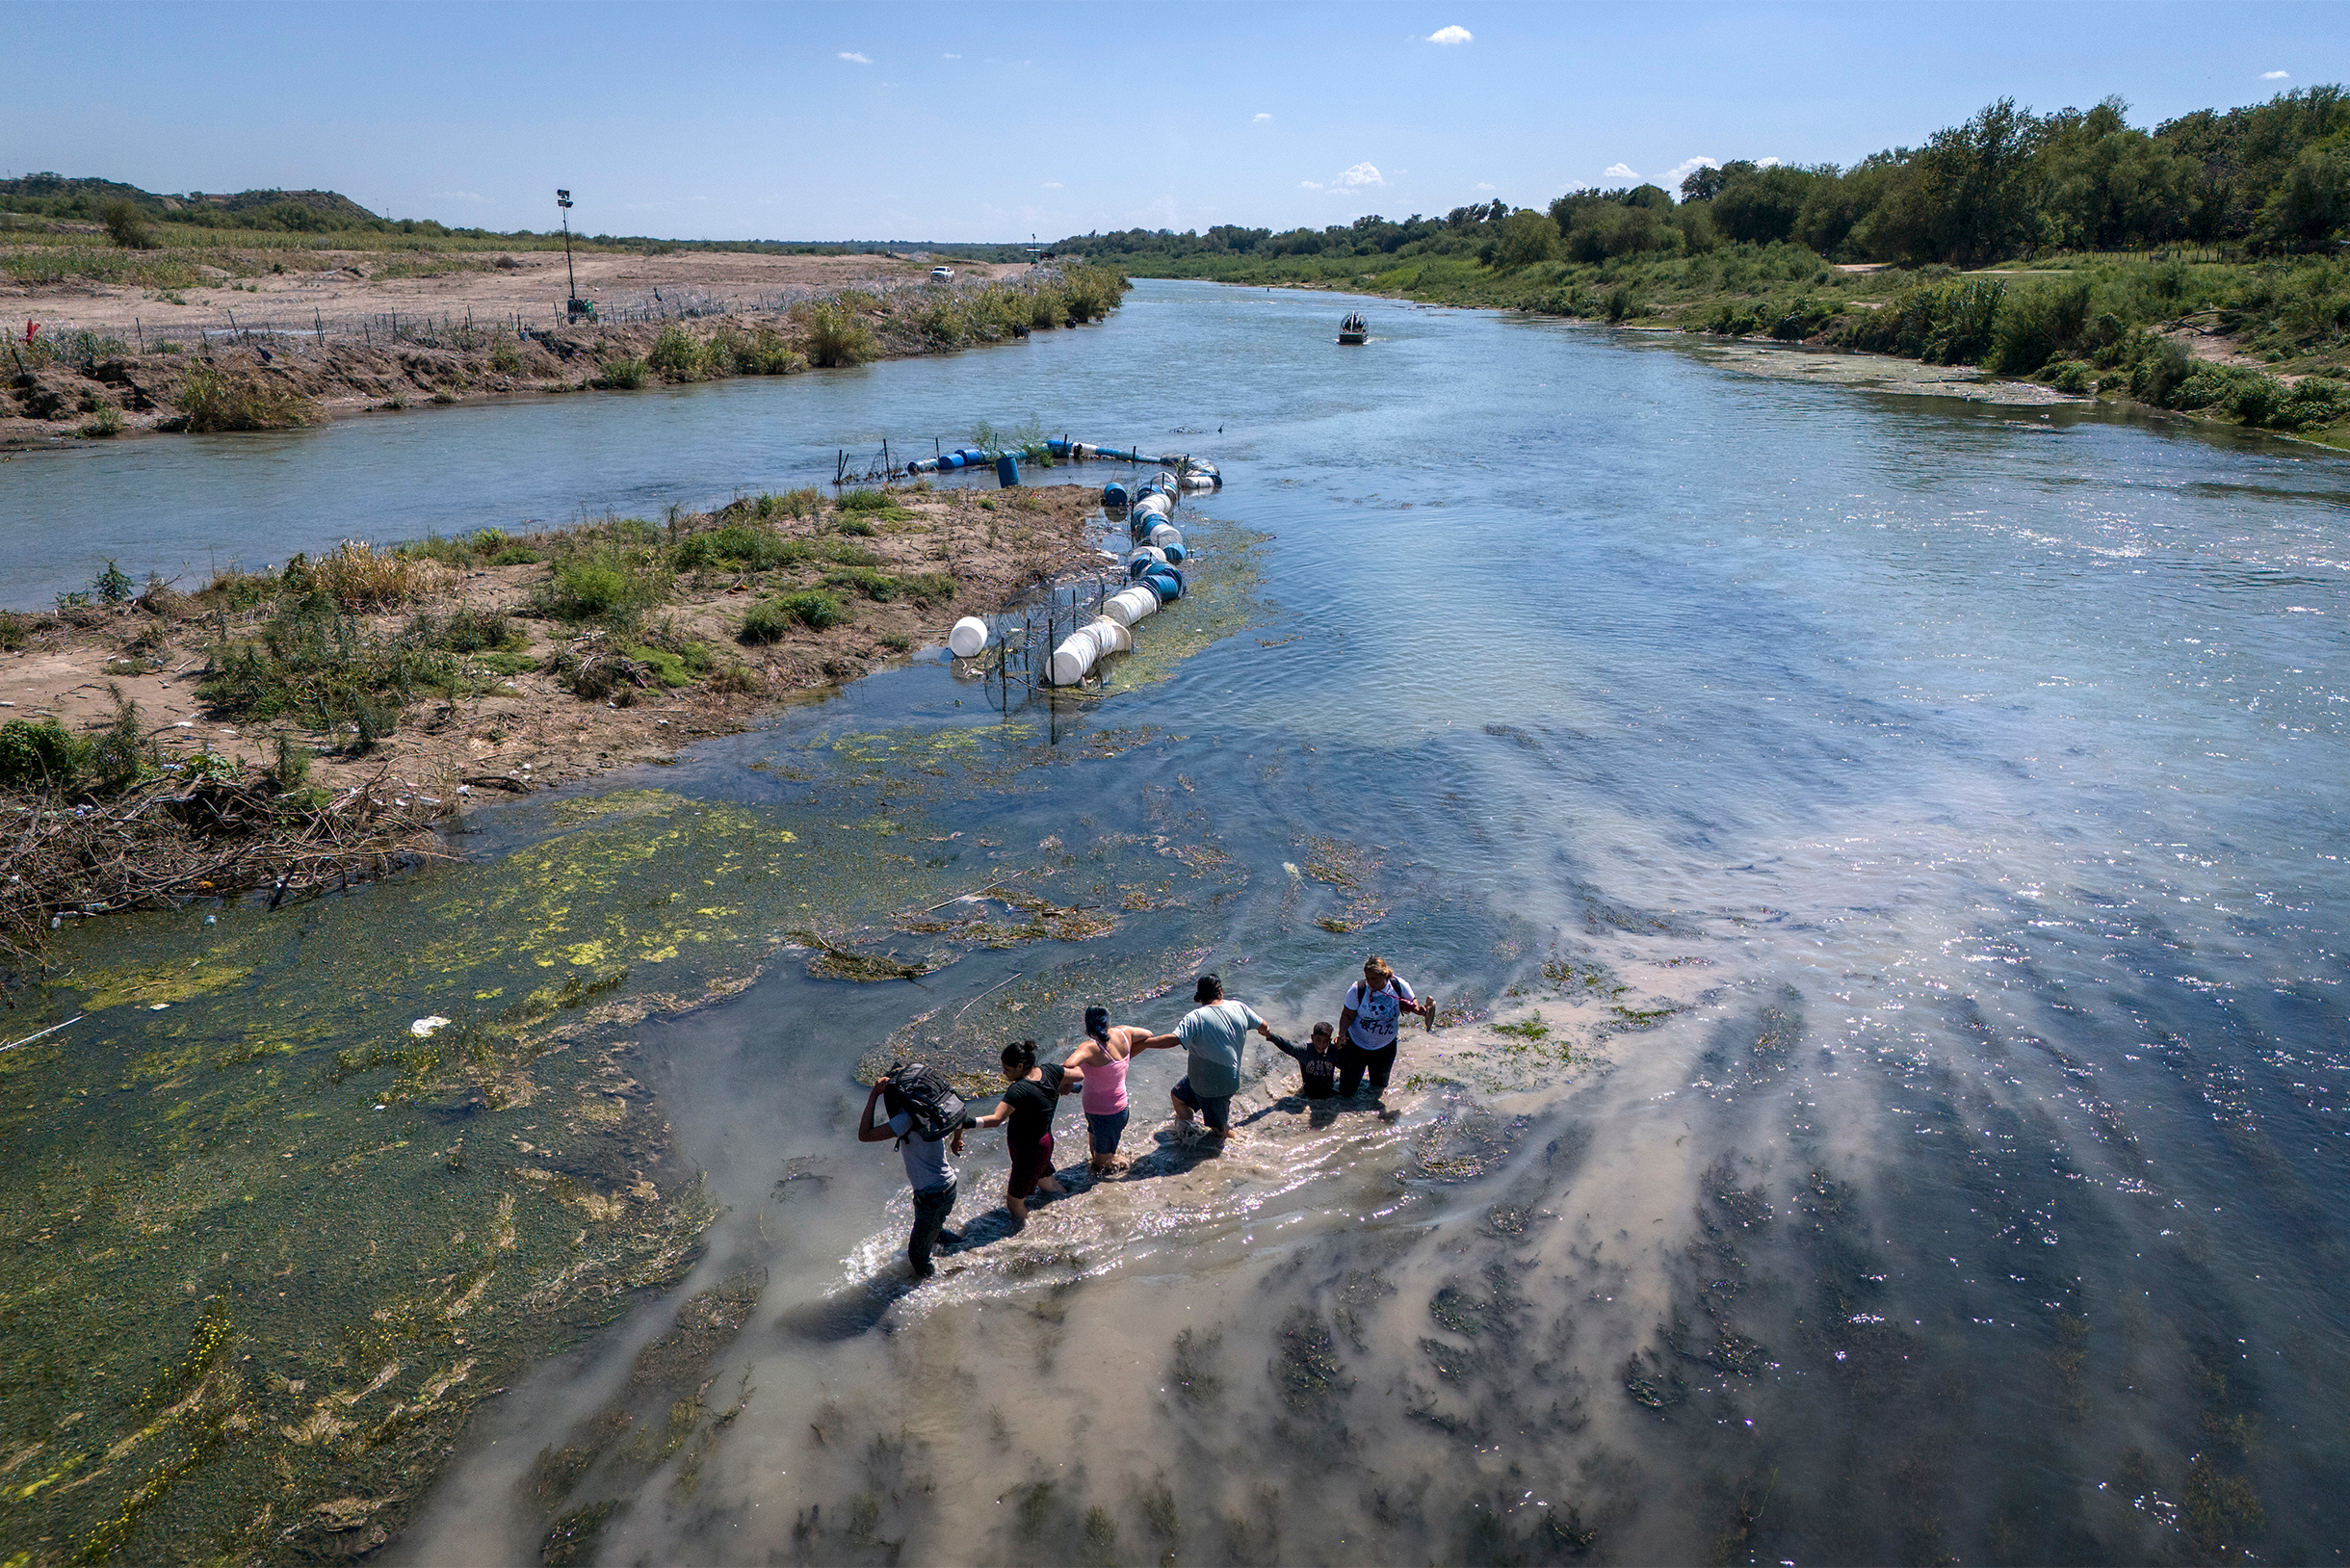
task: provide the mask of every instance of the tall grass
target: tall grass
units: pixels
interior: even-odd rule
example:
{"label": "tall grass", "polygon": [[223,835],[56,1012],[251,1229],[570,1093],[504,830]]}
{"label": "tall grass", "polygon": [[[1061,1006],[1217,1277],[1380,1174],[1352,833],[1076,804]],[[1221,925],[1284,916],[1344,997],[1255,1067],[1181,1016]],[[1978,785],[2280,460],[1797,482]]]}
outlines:
{"label": "tall grass", "polygon": [[295,428],[316,423],[321,416],[314,403],[285,383],[248,373],[222,370],[208,364],[194,367],[182,382],[174,402],[189,422],[188,429],[197,432],[248,431]]}
{"label": "tall grass", "polygon": [[343,611],[364,613],[392,609],[427,596],[447,583],[448,573],[438,562],[387,550],[379,552],[369,543],[354,540],[342,543],[333,551],[313,561],[300,556],[289,562],[283,575],[287,588],[299,592],[313,589],[325,593]]}

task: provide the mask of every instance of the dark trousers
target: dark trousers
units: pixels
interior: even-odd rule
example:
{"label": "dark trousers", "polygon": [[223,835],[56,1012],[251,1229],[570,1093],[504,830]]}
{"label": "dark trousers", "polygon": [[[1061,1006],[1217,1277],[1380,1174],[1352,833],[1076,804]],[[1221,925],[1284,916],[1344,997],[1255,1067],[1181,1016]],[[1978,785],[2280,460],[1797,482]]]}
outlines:
{"label": "dark trousers", "polygon": [[919,1275],[929,1271],[932,1248],[956,1200],[957,1186],[951,1181],[945,1187],[913,1192],[914,1219],[907,1251],[914,1272]]}
{"label": "dark trousers", "polygon": [[1339,1054],[1339,1095],[1355,1096],[1367,1072],[1375,1097],[1383,1093],[1388,1084],[1398,1049],[1393,1045],[1373,1051],[1367,1051],[1348,1043]]}

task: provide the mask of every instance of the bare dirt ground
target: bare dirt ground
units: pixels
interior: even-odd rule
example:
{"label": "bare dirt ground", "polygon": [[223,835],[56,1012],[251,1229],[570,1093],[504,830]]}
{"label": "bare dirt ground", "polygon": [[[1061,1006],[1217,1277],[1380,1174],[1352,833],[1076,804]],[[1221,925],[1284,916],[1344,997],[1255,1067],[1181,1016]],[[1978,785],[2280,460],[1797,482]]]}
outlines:
{"label": "bare dirt ground", "polygon": [[[562,252],[523,250],[432,255],[415,252],[277,251],[242,253],[237,270],[209,267],[207,284],[175,291],[78,282],[28,286],[0,280],[0,316],[42,321],[45,331],[91,329],[127,339],[222,328],[231,310],[241,323],[323,321],[328,326],[393,312],[498,321],[520,316],[525,326],[553,327],[563,322],[567,288]],[[675,300],[708,300],[748,306],[765,297],[796,290],[825,291],[871,283],[908,281],[927,276],[934,261],[921,254],[799,255],[699,251],[661,254],[576,253],[579,293],[607,311],[635,310]],[[947,262],[960,280],[1022,276],[1027,265]]]}
{"label": "bare dirt ground", "polygon": [[[680,575],[672,598],[647,618],[671,621],[672,640],[697,640],[748,667],[750,692],[723,693],[705,681],[673,690],[651,684],[583,701],[554,670],[559,654],[588,657],[616,650],[612,634],[534,615],[528,600],[551,568],[539,563],[432,570],[429,596],[362,621],[371,633],[392,633],[416,614],[467,607],[511,613],[535,667],[508,679],[482,678],[474,694],[430,698],[406,710],[394,733],[363,753],[324,751],[314,763],[313,781],[342,789],[386,774],[393,787],[451,810],[464,795],[525,791],[668,757],[696,739],[741,731],[798,693],[849,680],[941,641],[956,617],[1005,609],[1045,582],[1102,563],[1095,546],[1098,489],[1067,483],[993,492],[895,493],[906,516],[851,542],[894,574],[947,572],[954,579],[953,598],[933,608],[844,595],[849,619],[823,632],[797,626],[786,640],[764,647],[738,641],[744,610],[766,593],[791,591],[822,567],[753,574],[718,569]],[[242,725],[210,713],[197,693],[222,622],[201,596],[171,596],[147,609],[96,607],[20,619],[27,646],[0,656],[0,720],[56,717],[73,731],[102,730],[116,718],[118,696],[138,704],[144,728],[171,762],[200,751],[263,768],[274,759],[276,733],[289,724]],[[837,512],[748,524],[804,539],[822,534]],[[267,603],[225,617],[231,638],[251,638],[272,611]],[[688,533],[731,518],[689,519]]]}
{"label": "bare dirt ground", "polygon": [[[700,340],[746,333],[800,354],[793,370],[812,359],[810,300],[844,293],[872,336],[863,357],[891,358],[942,351],[921,321],[941,295],[930,284],[928,258],[690,253],[581,257],[581,290],[604,305],[596,322],[566,323],[561,252],[481,256],[349,255],[350,269],[231,278],[217,298],[191,290],[186,307],[157,302],[157,292],[77,284],[46,285],[8,306],[38,322],[42,342],[67,348],[83,329],[108,342],[62,358],[11,346],[13,365],[0,365],[0,450],[187,428],[185,390],[197,373],[274,401],[278,411],[219,429],[269,428],[351,416],[370,409],[588,390],[612,361],[645,357],[666,331]],[[953,267],[953,290],[1023,280],[1032,271],[1025,265]],[[419,267],[457,269],[422,278],[401,271]],[[325,265],[346,257],[293,252]]]}

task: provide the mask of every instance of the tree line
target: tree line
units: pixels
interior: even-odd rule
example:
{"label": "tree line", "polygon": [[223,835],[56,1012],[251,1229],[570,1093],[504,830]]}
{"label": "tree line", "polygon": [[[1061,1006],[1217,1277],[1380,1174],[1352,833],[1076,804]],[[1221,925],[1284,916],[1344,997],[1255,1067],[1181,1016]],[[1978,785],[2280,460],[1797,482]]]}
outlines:
{"label": "tree line", "polygon": [[1486,265],[1512,269],[1556,258],[1581,262],[1655,252],[1702,253],[1723,244],[1796,243],[1833,261],[1979,266],[2049,249],[2118,249],[2195,244],[2263,254],[2330,251],[2350,232],[2350,95],[2332,84],[2285,92],[2255,106],[2193,112],[2146,130],[2129,125],[2121,98],[2039,116],[2003,97],[1916,147],[1887,148],[1848,168],[1739,159],[1695,170],[1674,195],[1656,185],[1570,191],[1542,213],[1496,202],[1457,207],[1442,218],[1365,216],[1348,224],[1284,231],[1222,224],[1203,232],[1135,229],[1068,238],[1058,250],[1106,258],[1324,255],[1474,252]]}

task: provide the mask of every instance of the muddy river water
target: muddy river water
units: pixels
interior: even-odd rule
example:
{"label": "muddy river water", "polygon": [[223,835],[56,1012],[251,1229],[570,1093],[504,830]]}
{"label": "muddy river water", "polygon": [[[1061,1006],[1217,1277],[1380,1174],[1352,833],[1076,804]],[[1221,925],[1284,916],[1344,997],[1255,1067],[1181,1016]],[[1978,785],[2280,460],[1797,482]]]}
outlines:
{"label": "muddy river water", "polygon": [[[1213,456],[1228,485],[1186,510],[1197,592],[1143,630],[1161,651],[1107,695],[999,712],[986,687],[927,657],[629,779],[478,813],[456,841],[466,861],[293,910],[197,909],[72,932],[53,984],[15,993],[9,1038],[85,1012],[70,1030],[0,1057],[6,1413],[0,1555],[378,1557],[400,1562],[2142,1561],[2338,1556],[2350,1202],[2345,1137],[2350,473],[2337,457],[2079,409],[2002,408],[1738,376],[1673,341],[1371,301],[1371,344],[1340,350],[1329,298],[1145,282],[1106,327],[1004,350],[775,381],[409,416],[248,443],[157,442],[0,469],[11,527],[54,504],[96,538],[270,559],[321,540],[693,500],[829,475],[835,451],[961,436],[978,417]],[[981,1075],[1005,1037],[1065,1052],[1087,1004],[1171,1028],[1202,969],[1299,1037],[1372,951],[1443,1004],[1443,1029],[1406,1032],[1392,1121],[1284,1098],[1294,1069],[1252,1044],[1230,1148],[1212,1154],[1168,1124],[1173,1052],[1136,1064],[1127,1178],[1088,1184],[1074,1104],[1057,1128],[1074,1193],[1007,1223],[1001,1135],[975,1135],[939,1276],[911,1289],[901,1251],[912,1207],[897,1156],[853,1138],[864,1075],[900,1054]]]}

